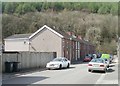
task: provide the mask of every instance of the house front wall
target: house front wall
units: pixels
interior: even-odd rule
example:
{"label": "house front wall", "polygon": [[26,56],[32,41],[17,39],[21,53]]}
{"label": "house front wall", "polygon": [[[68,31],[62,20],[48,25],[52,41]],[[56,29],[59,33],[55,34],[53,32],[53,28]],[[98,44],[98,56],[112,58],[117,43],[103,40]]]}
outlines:
{"label": "house front wall", "polygon": [[72,54],[71,49],[72,51],[71,44],[72,42],[68,39],[63,39],[62,42],[63,40],[62,46],[63,44],[63,53],[64,57],[69,58],[67,59],[71,60]]}
{"label": "house front wall", "polygon": [[80,54],[82,60],[85,56],[86,54],[86,45],[83,43],[81,43],[80,50]]}
{"label": "house front wall", "polygon": [[61,56],[62,56],[62,38],[59,37],[59,36],[47,29],[43,29],[43,30],[33,37],[30,41],[31,42],[30,45],[30,51],[35,52],[56,52],[56,53],[58,57]]}
{"label": "house front wall", "polygon": [[78,45],[77,50],[78,53],[77,58],[80,59],[80,45],[81,47],[80,43],[79,41],[77,47]]}
{"label": "house front wall", "polygon": [[18,40],[5,40],[5,51],[11,52],[12,50],[12,52],[17,51],[29,51],[29,40],[20,40],[16,39]]}
{"label": "house front wall", "polygon": [[72,61],[79,60],[80,58],[80,48],[81,50],[80,46],[80,42],[72,40],[67,39],[63,39],[63,55],[67,58]]}

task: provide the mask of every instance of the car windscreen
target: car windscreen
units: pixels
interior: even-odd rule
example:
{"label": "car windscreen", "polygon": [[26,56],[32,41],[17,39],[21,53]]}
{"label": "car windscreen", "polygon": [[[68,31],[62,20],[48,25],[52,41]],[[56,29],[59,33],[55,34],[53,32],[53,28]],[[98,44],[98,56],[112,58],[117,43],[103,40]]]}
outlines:
{"label": "car windscreen", "polygon": [[56,58],[52,61],[62,61],[62,59],[60,58]]}
{"label": "car windscreen", "polygon": [[99,63],[103,63],[104,61],[101,59],[92,59],[91,62]]}

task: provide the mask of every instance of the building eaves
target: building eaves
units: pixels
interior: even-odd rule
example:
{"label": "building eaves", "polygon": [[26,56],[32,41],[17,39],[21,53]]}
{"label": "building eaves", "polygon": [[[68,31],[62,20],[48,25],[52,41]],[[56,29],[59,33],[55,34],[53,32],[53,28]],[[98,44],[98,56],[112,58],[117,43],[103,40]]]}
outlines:
{"label": "building eaves", "polygon": [[13,35],[8,37],[3,40],[14,40],[19,39],[17,40],[29,39],[29,36],[32,34],[15,34]]}
{"label": "building eaves", "polygon": [[45,25],[42,27],[30,36],[29,39],[31,39],[32,38],[44,29],[48,29],[49,30],[60,37],[63,38],[64,36],[51,28],[46,25]]}

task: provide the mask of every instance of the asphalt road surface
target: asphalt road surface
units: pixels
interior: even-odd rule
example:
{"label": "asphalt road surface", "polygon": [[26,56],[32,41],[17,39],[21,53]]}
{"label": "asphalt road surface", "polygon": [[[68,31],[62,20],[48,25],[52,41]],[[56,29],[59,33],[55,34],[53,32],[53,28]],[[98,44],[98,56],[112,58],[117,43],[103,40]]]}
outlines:
{"label": "asphalt road surface", "polygon": [[118,84],[118,64],[117,62],[113,62],[111,65],[111,66],[107,71],[106,73],[101,72],[97,71],[91,73],[90,71],[89,73],[87,67],[88,63],[84,63],[71,65],[72,66],[68,69],[54,70],[49,70],[39,71],[22,75],[18,77],[13,78],[5,80],[3,80],[3,84]]}

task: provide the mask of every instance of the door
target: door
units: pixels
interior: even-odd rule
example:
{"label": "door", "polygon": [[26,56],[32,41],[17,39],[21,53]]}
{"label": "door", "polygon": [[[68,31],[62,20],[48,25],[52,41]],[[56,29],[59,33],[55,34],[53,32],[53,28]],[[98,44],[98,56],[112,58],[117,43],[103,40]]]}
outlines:
{"label": "door", "polygon": [[63,59],[63,67],[67,67],[68,63],[67,59]]}
{"label": "door", "polygon": [[57,56],[56,52],[53,52],[53,58],[56,58]]}

